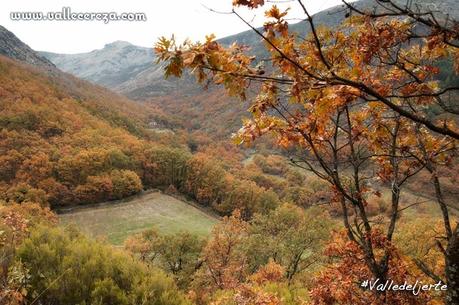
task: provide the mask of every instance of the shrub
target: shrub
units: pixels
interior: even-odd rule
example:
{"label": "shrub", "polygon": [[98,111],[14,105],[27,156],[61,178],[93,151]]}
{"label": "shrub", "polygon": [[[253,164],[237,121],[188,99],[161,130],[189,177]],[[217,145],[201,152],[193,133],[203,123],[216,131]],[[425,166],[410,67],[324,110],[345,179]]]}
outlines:
{"label": "shrub", "polygon": [[266,189],[271,189],[278,194],[282,193],[288,186],[288,182],[281,178],[264,174],[258,170],[259,171],[255,171],[250,169],[251,170],[246,170],[242,172],[242,176],[247,179],[254,181],[257,185]]}
{"label": "shrub", "polygon": [[308,207],[314,204],[316,202],[313,202],[314,198],[312,194],[307,188],[298,186],[294,186],[292,187],[288,187],[288,188],[284,190],[282,199],[286,202],[289,202],[304,208]]}
{"label": "shrub", "polygon": [[27,203],[29,202],[38,203],[43,206],[48,205],[47,197],[45,192],[40,189],[34,188],[28,184],[24,183],[20,183],[13,186],[8,189],[6,193],[6,197],[7,201],[17,203]]}
{"label": "shrub", "polygon": [[290,184],[293,185],[298,186],[302,186],[305,184],[306,178],[302,173],[297,170],[289,169],[285,175],[285,177]]}
{"label": "shrub", "polygon": [[38,297],[37,303],[45,305],[52,304],[114,304],[118,305],[131,304],[166,305],[184,305],[188,303],[184,296],[179,292],[173,281],[160,271],[146,266],[133,260],[128,254],[115,250],[109,246],[89,240],[76,232],[65,232],[58,228],[39,227],[23,243],[18,250],[17,261],[21,262],[29,271],[27,302],[29,302]]}

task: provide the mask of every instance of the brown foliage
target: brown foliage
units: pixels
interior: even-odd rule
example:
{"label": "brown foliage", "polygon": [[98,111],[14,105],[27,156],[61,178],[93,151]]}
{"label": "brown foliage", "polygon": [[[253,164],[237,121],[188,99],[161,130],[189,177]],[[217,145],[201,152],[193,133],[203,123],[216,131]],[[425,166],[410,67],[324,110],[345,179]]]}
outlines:
{"label": "brown foliage", "polygon": [[[403,291],[391,291],[379,292],[374,290],[364,289],[360,286],[365,280],[374,281],[373,275],[365,263],[366,258],[360,247],[354,242],[348,240],[345,231],[335,235],[334,240],[329,245],[325,253],[331,260],[330,264],[323,269],[315,279],[315,285],[311,292],[312,304],[319,305],[331,305],[335,304],[352,305],[383,304],[404,305],[427,304],[429,297],[426,293],[422,292],[418,295]],[[406,281],[410,284],[414,285],[418,279],[414,275],[408,268],[409,265],[399,253],[392,243],[385,238],[380,231],[375,230],[370,237],[374,248],[379,253],[384,253],[380,250],[384,250],[390,256],[388,269],[387,280],[393,280],[395,284],[401,285]]]}

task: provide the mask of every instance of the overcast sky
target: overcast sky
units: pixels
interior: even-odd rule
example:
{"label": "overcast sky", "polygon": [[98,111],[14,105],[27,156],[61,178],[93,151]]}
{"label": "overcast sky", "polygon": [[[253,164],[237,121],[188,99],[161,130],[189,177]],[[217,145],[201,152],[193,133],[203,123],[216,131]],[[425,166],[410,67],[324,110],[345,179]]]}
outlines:
{"label": "overcast sky", "polygon": [[[0,24],[7,28],[35,50],[63,53],[80,53],[102,48],[105,44],[118,40],[128,41],[136,45],[151,47],[158,37],[174,34],[180,39],[189,38],[193,40],[202,40],[206,34],[214,33],[219,38],[238,33],[249,29],[236,16],[232,15],[219,14],[211,11],[208,8],[223,12],[231,10],[231,0],[125,0],[119,1],[93,0],[0,0]],[[61,11],[63,7],[70,7],[72,12],[114,12],[118,13],[131,12],[141,12],[146,14],[147,22],[112,21],[105,25],[103,21],[11,21],[10,12],[52,12]],[[314,13],[332,6],[340,4],[340,0],[303,0],[310,12]],[[246,19],[250,20],[257,26],[261,26],[263,22],[263,13],[265,9],[250,11],[243,9],[237,9]],[[279,0],[281,8],[291,7],[290,18],[304,18],[296,1]]]}

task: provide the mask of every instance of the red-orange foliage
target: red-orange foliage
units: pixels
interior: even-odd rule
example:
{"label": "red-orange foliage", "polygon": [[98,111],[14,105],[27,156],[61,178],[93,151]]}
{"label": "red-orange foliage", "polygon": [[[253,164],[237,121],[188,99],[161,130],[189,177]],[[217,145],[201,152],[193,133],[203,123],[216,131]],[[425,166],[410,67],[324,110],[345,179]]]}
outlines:
{"label": "red-orange foliage", "polygon": [[[57,224],[57,216],[47,208],[43,208],[39,205],[34,203],[26,203],[21,205],[17,204],[13,204],[7,206],[0,204],[0,304],[17,305],[24,304],[24,298],[27,292],[22,285],[21,281],[17,282],[14,276],[25,277],[27,271],[16,268],[11,269],[14,258],[14,254],[18,245],[30,234],[33,227],[39,224]],[[9,276],[13,273],[17,273],[12,276]]]}
{"label": "red-orange foliage", "polygon": [[[155,113],[147,108],[100,88],[65,75],[58,79],[46,74],[8,59],[0,57],[0,91],[2,95],[0,102],[0,199],[13,203],[38,202],[44,205],[50,204],[54,207],[82,202],[97,202],[125,197],[141,190],[143,186],[138,177],[144,178],[149,175],[144,173],[153,169],[147,167],[145,153],[147,149],[158,144],[149,140],[150,133],[145,129],[145,120]],[[184,144],[186,140],[174,135],[167,139]],[[162,136],[157,136],[159,142]]]}
{"label": "red-orange foliage", "polygon": [[[345,232],[340,232],[335,235],[334,240],[330,243],[325,252],[330,259],[330,264],[323,269],[318,275],[315,280],[314,287],[311,292],[312,304],[317,305],[332,305],[336,304],[347,305],[366,305],[370,304],[375,305],[381,304],[402,305],[425,305],[429,300],[429,296],[425,292],[415,295],[408,291],[392,291],[380,292],[363,288],[361,284],[366,280],[370,281],[375,279],[373,275],[365,263],[365,256],[361,248],[354,242],[348,240]],[[391,256],[388,261],[389,266],[387,276],[387,280],[393,280],[395,284],[402,285],[406,280],[408,284],[414,285],[419,278],[415,277],[408,268],[408,265],[393,244],[387,240],[380,231],[374,230],[371,236],[372,245],[378,254],[383,255],[382,249]]]}
{"label": "red-orange foliage", "polygon": [[239,286],[245,279],[247,275],[247,260],[243,252],[244,241],[247,235],[248,223],[242,220],[238,211],[235,211],[232,216],[224,218],[221,223],[214,227],[211,237],[203,249],[201,256],[203,261],[203,265],[195,275],[195,279],[193,285],[193,297],[199,301],[207,300],[210,296],[218,290],[233,289]]}

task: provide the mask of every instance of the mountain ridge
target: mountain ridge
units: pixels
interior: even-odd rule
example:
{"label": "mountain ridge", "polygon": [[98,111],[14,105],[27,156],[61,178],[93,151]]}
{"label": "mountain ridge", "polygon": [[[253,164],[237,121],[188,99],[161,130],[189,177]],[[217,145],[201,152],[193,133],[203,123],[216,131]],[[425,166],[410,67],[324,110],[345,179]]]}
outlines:
{"label": "mountain ridge", "polygon": [[[45,57],[58,68],[77,77],[112,90],[117,93],[140,102],[140,107],[145,103],[159,111],[166,117],[181,121],[181,126],[185,126],[190,130],[202,130],[225,137],[236,131],[242,118],[246,114],[244,105],[240,104],[236,105],[232,100],[225,96],[221,88],[211,88],[207,92],[203,92],[202,87],[196,83],[192,76],[186,75],[179,79],[172,77],[164,80],[163,64],[155,64],[156,59],[152,48],[136,46],[126,41],[119,40],[107,44],[102,48],[85,53],[73,54],[60,54],[48,52],[39,52],[37,56]],[[259,55],[266,51],[260,38],[252,29],[238,34],[219,39],[220,44],[228,45],[236,41],[241,44],[250,45],[252,54]],[[332,27],[338,25],[349,15],[349,11],[342,4],[315,14],[313,18],[317,25],[323,24]],[[454,18],[459,17],[459,8],[454,0],[446,0],[441,3],[442,11],[448,11]],[[310,31],[309,25],[305,20],[288,26],[302,37]],[[362,0],[354,3],[360,9],[371,9],[376,0]],[[131,103],[128,103],[122,107],[129,115],[140,109]],[[79,81],[65,76],[69,88],[73,91]],[[413,0],[424,5],[435,4],[433,0]],[[405,0],[394,0],[401,3]],[[29,52],[34,51],[27,47]],[[62,74],[57,73],[57,77]]]}
{"label": "mountain ridge", "polygon": [[17,60],[48,69],[55,69],[56,67],[52,62],[45,57],[40,55],[19,39],[11,32],[4,27],[0,25],[0,54],[10,58],[17,59]]}
{"label": "mountain ridge", "polygon": [[[188,77],[179,80],[172,78],[165,80],[163,75],[163,65],[154,63],[156,59],[152,49],[136,46],[124,41],[116,41],[107,45],[103,48],[86,53],[74,54],[60,54],[44,52],[40,53],[58,66],[62,70],[109,88],[134,100],[145,100],[174,93],[178,90],[184,91],[188,94],[199,94],[196,83]],[[266,51],[260,38],[254,31],[250,30],[219,39],[220,44],[228,45],[236,41],[241,44],[248,45],[254,55],[262,55]],[[316,25],[325,25],[329,27],[334,27],[340,24],[349,14],[349,10],[343,4],[321,11],[313,16]],[[446,15],[459,19],[459,8],[454,0],[446,0],[439,3],[432,0],[414,0],[415,4],[422,8],[434,6],[439,14]],[[291,30],[301,36],[305,36],[310,30],[309,23],[304,20],[289,26]],[[361,0],[352,3],[360,9],[369,10],[381,10],[381,7],[377,6],[375,0]],[[395,0],[398,4],[403,5],[407,0]]]}

